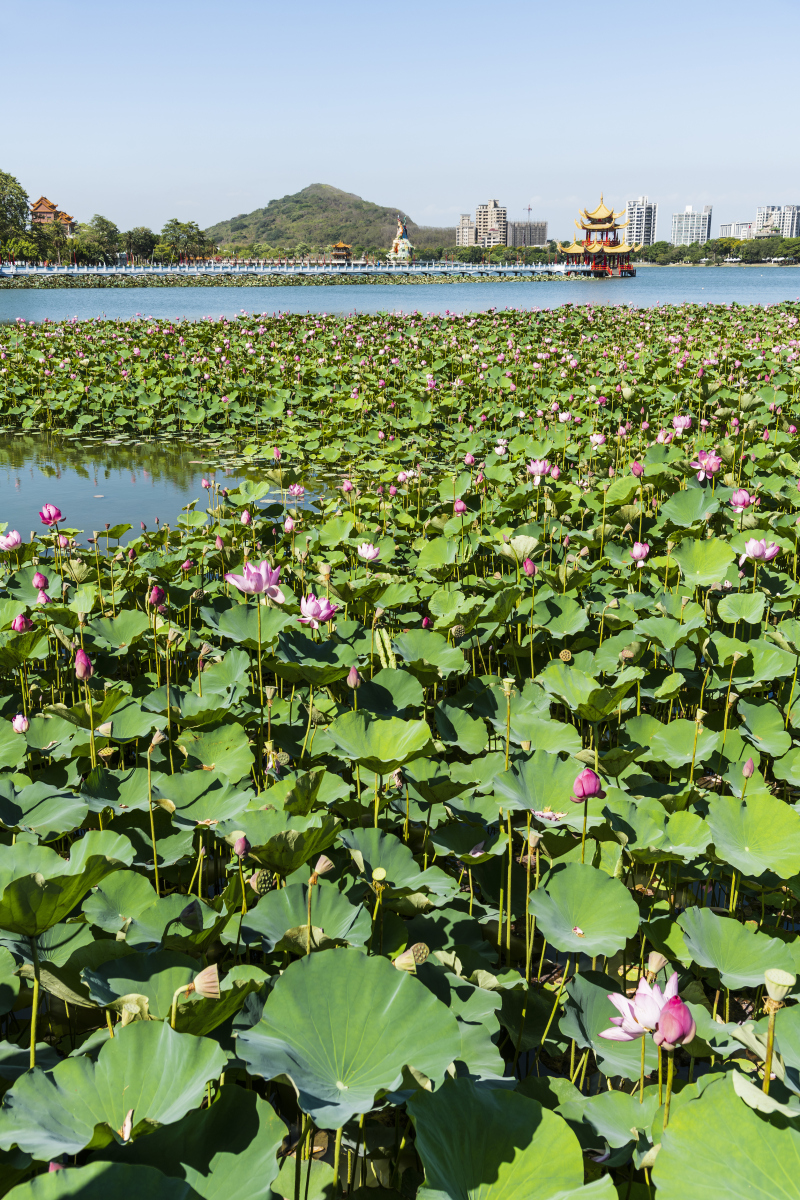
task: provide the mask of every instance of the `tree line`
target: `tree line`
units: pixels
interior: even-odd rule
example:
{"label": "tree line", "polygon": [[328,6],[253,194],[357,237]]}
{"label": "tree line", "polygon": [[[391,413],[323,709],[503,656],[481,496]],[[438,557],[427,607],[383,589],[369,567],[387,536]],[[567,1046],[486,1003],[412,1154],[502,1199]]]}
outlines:
{"label": "tree line", "polygon": [[159,233],[140,225],[124,232],[109,218],[96,213],[89,222],[78,224],[73,236],[69,236],[61,221],[32,221],[28,195],[18,180],[8,173],[0,171],[0,254],[3,258],[31,262],[76,263],[80,265],[115,265],[121,253],[126,254],[129,262],[139,265],[149,261],[168,261],[190,256],[203,256],[216,252],[216,247],[194,221],[183,222],[172,217]]}

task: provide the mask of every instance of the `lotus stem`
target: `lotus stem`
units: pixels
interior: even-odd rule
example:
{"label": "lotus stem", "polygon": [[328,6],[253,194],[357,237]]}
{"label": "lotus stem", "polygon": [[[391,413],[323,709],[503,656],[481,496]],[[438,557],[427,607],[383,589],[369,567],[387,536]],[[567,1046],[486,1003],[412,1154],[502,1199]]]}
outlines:
{"label": "lotus stem", "polygon": [[152,847],[153,849],[154,873],[155,889],[158,896],[160,893],[157,854],[156,836],[154,822],[151,769],[151,753],[154,745],[150,744],[146,755],[147,767],[148,803]]}
{"label": "lotus stem", "polygon": [[768,1023],[767,1040],[762,1090],[765,1095],[769,1094],[770,1084],[771,1069],[774,1050],[774,1042],[775,1024],[777,1012],[780,1005],[772,1000],[769,1000],[765,1003],[768,1010]]}
{"label": "lotus stem", "polygon": [[671,1099],[674,1075],[674,1060],[675,1054],[674,1050],[668,1050],[667,1055],[668,1063],[666,1093],[663,1127],[666,1128],[669,1120]]}
{"label": "lotus stem", "polygon": [[90,757],[92,769],[97,768],[97,762],[93,718],[93,713],[87,680],[84,680],[84,689],[87,712],[89,718],[90,730]]}
{"label": "lotus stem", "polygon": [[34,973],[30,1033],[30,1070],[34,1070],[36,1065],[36,1039],[38,1008],[39,1004],[40,972],[37,941],[36,937],[29,937],[32,956]]}
{"label": "lotus stem", "polygon": [[640,1073],[639,1103],[643,1104],[644,1081],[645,1075],[645,1036],[643,1035],[641,1039],[641,1050]]}
{"label": "lotus stem", "polygon": [[341,1145],[343,1130],[341,1125],[336,1131],[333,1168],[334,1174],[334,1197],[338,1196],[340,1191],[340,1163]]}

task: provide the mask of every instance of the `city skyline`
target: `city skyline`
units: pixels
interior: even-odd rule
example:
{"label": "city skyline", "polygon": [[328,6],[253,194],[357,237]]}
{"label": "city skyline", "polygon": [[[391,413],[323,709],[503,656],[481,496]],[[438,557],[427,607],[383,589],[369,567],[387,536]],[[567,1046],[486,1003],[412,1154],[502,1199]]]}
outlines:
{"label": "city skyline", "polygon": [[[80,30],[79,50],[69,53],[59,38],[43,39],[35,51],[37,114],[56,110],[64,119],[47,122],[42,117],[6,122],[0,168],[19,178],[32,198],[45,194],[84,221],[101,212],[125,229],[140,223],[160,229],[172,216],[208,227],[320,180],[409,213],[418,224],[456,227],[467,198],[499,195],[511,220],[522,220],[528,204],[562,237],[572,228],[573,213],[601,194],[618,209],[640,194],[655,196],[664,213],[713,203],[716,220],[738,221],[769,197],[800,196],[800,162],[788,152],[784,125],[763,120],[763,71],[752,64],[752,44],[740,35],[752,12],[741,0],[710,0],[693,14],[692,39],[677,46],[662,34],[672,9],[660,2],[641,10],[636,42],[622,65],[599,80],[593,67],[565,61],[559,47],[561,17],[551,7],[508,0],[503,19],[509,28],[535,28],[536,39],[488,46],[475,34],[486,14],[474,0],[442,0],[433,6],[410,0],[402,11],[351,0],[333,8],[312,0],[300,10],[242,0],[236,11],[236,37],[215,36],[219,16],[208,0],[161,5],[140,0],[136,25],[149,34],[132,42],[129,10],[76,0],[70,11],[71,28]],[[30,90],[31,55],[23,50],[7,55],[0,86],[7,112],[14,113]],[[26,46],[30,19],[24,8],[11,6],[4,13],[4,37],[10,46]],[[771,10],[789,46],[800,32],[800,5],[776,0]],[[790,112],[794,103],[791,71],[770,74],[770,106]],[[554,136],[530,141],[521,136],[529,112],[544,113]],[[612,116],[607,137],[591,135],[592,114],[599,101]],[[577,0],[570,11],[580,27],[597,19],[596,5]],[[58,26],[63,11],[50,0],[42,0],[36,19]],[[492,97],[491,105],[475,104],[476,78]],[[633,94],[664,102],[632,105]],[[625,149],[609,159],[609,138]],[[746,169],[757,152],[758,171]],[[710,120],[697,122],[698,106]]]}

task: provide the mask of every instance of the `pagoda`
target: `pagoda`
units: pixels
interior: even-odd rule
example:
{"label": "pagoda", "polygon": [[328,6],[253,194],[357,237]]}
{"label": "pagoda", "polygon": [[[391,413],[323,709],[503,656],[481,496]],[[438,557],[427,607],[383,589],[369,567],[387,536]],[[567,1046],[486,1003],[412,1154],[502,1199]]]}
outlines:
{"label": "pagoda", "polygon": [[616,213],[605,205],[601,194],[600,204],[592,211],[582,210],[574,224],[584,234],[581,242],[575,237],[570,245],[558,244],[558,252],[567,258],[567,272],[572,267],[589,267],[593,275],[628,277],[635,276],[636,272],[630,263],[630,255],[641,250],[641,244],[629,245],[623,232],[629,220],[618,221],[625,211]]}

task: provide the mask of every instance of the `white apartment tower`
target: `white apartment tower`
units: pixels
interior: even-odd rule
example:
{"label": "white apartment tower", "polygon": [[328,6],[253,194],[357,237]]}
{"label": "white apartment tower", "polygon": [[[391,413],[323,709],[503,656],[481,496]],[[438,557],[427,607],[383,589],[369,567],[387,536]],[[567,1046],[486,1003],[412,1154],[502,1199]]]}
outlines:
{"label": "white apartment tower", "polygon": [[785,238],[791,238],[800,236],[800,205],[766,205],[757,208],[757,212],[754,232],[756,236],[763,231],[774,231],[778,235]]}
{"label": "white apartment tower", "polygon": [[658,208],[657,203],[650,202],[647,196],[640,196],[637,200],[627,202],[626,208],[627,226],[625,232],[625,239],[629,245],[640,244],[644,246],[653,245],[657,240],[656,232]]}
{"label": "white apartment tower", "polygon": [[477,206],[475,222],[477,243],[482,246],[507,245],[507,207],[500,206],[496,200],[492,199],[488,203]]}
{"label": "white apartment tower", "polygon": [[469,213],[461,214],[459,224],[456,229],[456,246],[471,246],[476,244],[476,227]]}
{"label": "white apartment tower", "polygon": [[695,243],[703,244],[711,238],[712,205],[705,206],[702,212],[695,212],[691,205],[686,207],[684,212],[672,214],[671,244],[676,245],[689,245]]}

